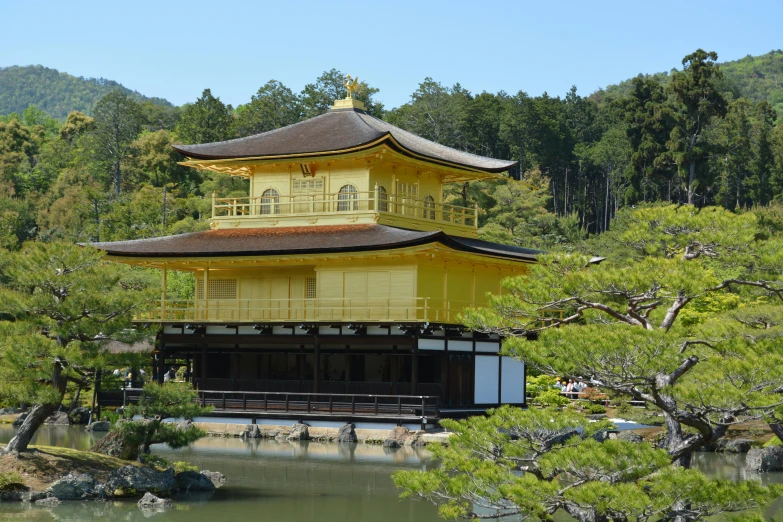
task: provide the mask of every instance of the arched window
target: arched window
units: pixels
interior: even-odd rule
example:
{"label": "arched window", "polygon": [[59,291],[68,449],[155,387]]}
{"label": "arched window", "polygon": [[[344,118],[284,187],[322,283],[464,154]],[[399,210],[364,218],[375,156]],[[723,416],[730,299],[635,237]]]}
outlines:
{"label": "arched window", "polygon": [[435,220],[435,201],[433,197],[429,195],[425,197],[424,204],[424,218],[426,219]]}
{"label": "arched window", "polygon": [[356,187],[352,185],[345,185],[340,188],[338,196],[338,211],[345,211],[358,210],[358,204],[357,200],[358,196]]}
{"label": "arched window", "polygon": [[263,192],[261,199],[261,214],[280,214],[279,197],[279,193],[274,189],[268,189]]}
{"label": "arched window", "polygon": [[378,199],[379,197],[378,206],[378,210],[382,212],[388,212],[388,197],[386,189],[382,186],[378,186]]}

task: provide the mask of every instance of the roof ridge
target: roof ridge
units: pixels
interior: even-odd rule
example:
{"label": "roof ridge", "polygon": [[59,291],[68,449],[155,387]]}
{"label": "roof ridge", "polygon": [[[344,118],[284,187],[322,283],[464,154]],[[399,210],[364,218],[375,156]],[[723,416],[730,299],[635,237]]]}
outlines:
{"label": "roof ridge", "polygon": [[247,140],[264,136],[268,136],[281,132],[279,131],[287,130],[326,116],[331,113],[327,112],[286,126],[285,126],[251,135],[217,142],[213,142],[201,144],[183,145],[173,145],[174,148],[183,147],[201,147],[213,145],[219,145],[233,143],[238,143]]}

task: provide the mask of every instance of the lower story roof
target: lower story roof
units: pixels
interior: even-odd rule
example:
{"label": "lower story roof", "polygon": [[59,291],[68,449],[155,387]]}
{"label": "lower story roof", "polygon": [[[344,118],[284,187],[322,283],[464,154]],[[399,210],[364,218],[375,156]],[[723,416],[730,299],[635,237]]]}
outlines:
{"label": "lower story roof", "polygon": [[528,262],[534,261],[542,251],[466,238],[451,236],[440,231],[415,231],[380,225],[355,225],[295,227],[285,228],[258,228],[214,230],[154,238],[124,241],[91,243],[91,246],[104,250],[110,256],[149,258],[236,256],[254,256],[293,255],[346,252],[361,252],[392,249],[436,243],[458,250],[484,255]]}

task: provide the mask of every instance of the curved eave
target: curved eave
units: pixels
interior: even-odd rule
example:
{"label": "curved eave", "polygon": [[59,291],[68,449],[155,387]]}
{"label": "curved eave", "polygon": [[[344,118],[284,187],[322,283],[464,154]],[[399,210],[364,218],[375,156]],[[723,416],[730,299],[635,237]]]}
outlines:
{"label": "curved eave", "polygon": [[518,253],[517,256],[470,246],[460,242],[443,232],[436,232],[425,237],[382,245],[354,246],[326,248],[297,249],[293,250],[284,249],[259,252],[254,250],[223,252],[130,252],[113,251],[104,248],[107,257],[121,259],[173,259],[226,257],[235,258],[257,258],[281,256],[293,256],[298,257],[312,255],[321,255],[363,253],[377,251],[402,250],[438,243],[452,250],[465,253],[520,263],[536,263],[536,254]]}
{"label": "curved eave", "polygon": [[[381,137],[352,147],[341,149],[276,155],[254,156],[232,156],[204,155],[185,150],[172,145],[175,150],[187,157],[196,160],[204,160],[213,163],[244,162],[256,161],[306,159],[327,156],[334,156],[365,151],[380,145],[387,144],[394,150],[403,155],[429,163],[437,164],[442,166],[475,173],[500,175],[514,166],[518,162],[509,162],[506,166],[495,168],[483,168],[450,161],[416,152],[404,146],[395,139],[392,133],[387,131]],[[186,161],[179,163],[185,166],[196,167],[204,162],[198,161]]]}

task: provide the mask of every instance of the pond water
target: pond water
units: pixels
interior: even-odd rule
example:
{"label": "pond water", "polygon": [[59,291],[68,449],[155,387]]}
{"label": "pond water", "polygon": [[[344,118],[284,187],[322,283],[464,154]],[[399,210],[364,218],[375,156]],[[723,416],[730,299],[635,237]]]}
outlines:
{"label": "pond water", "polygon": [[[424,469],[433,464],[427,451],[408,448],[392,450],[370,445],[343,445],[308,442],[296,443],[206,437],[188,448],[175,451],[161,447],[154,450],[171,461],[186,460],[202,469],[221,471],[229,481],[208,500],[179,502],[174,510],[151,517],[156,521],[215,522],[225,520],[258,519],[296,522],[316,520],[320,522],[368,521],[375,522],[433,522],[438,520],[435,508],[421,501],[401,500],[389,476],[396,469]],[[147,520],[133,502],[82,502],[66,503],[53,508],[42,508],[24,504],[0,504],[0,520],[63,521],[108,520],[138,521]],[[783,483],[783,472],[750,477],[744,470],[744,455],[725,455],[701,453],[696,455],[695,466],[710,476],[738,480],[759,479],[766,483]],[[86,433],[82,427],[52,427],[39,430],[35,443],[86,450],[101,435]],[[3,424],[0,428],[0,442],[7,442],[13,435],[13,428]],[[778,501],[769,509],[768,517],[783,513],[783,501]]]}

